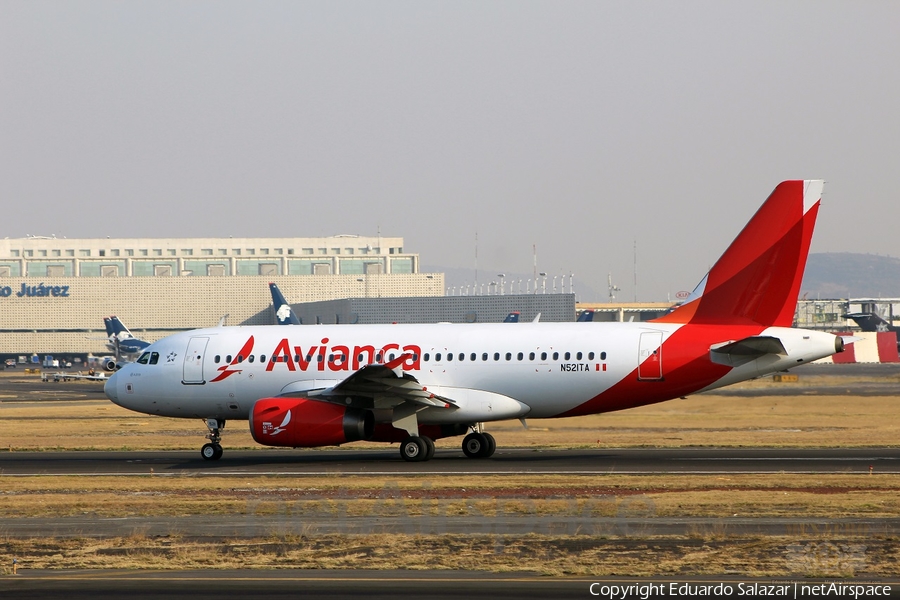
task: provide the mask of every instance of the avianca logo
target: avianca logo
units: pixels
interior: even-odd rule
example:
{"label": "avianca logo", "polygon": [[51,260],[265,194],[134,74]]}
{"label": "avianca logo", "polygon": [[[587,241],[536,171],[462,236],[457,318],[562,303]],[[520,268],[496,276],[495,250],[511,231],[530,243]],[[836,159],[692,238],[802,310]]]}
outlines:
{"label": "avianca logo", "polygon": [[277,365],[282,365],[289,371],[305,371],[309,370],[326,371],[355,371],[368,364],[382,364],[395,360],[400,360],[398,366],[404,370],[421,370],[421,350],[419,346],[410,344],[402,346],[396,343],[389,343],[380,348],[370,345],[358,345],[351,347],[344,345],[334,345],[329,347],[329,338],[322,338],[319,345],[314,345],[305,349],[301,346],[291,346],[286,337],[278,343],[266,367],[267,372],[275,369]]}
{"label": "avianca logo", "polygon": [[[329,346],[329,338],[322,338],[319,345],[312,345],[305,349],[298,345],[292,347],[286,337],[278,343],[266,365],[265,371],[270,372],[281,364],[289,371],[355,371],[366,365],[391,363],[390,368],[399,367],[406,371],[421,369],[421,348],[413,344],[401,346],[396,343],[388,343],[380,348],[370,345],[357,345],[352,347],[344,345]],[[254,347],[254,337],[250,336],[246,343],[228,364],[218,367],[219,374],[209,382],[219,382],[236,373],[240,373],[243,369],[234,367],[241,364],[252,352]]]}
{"label": "avianca logo", "polygon": [[284,419],[278,427],[274,427],[271,422],[263,422],[262,427],[262,433],[265,435],[269,435],[274,436],[284,431],[291,420],[291,410],[288,410]]}
{"label": "avianca logo", "polygon": [[230,368],[240,363],[243,359],[245,357],[249,356],[252,351],[254,344],[254,337],[251,335],[245,344],[231,362],[218,368],[219,374],[215,378],[211,380],[211,383],[221,381],[235,373],[240,373],[243,369],[234,369]]}

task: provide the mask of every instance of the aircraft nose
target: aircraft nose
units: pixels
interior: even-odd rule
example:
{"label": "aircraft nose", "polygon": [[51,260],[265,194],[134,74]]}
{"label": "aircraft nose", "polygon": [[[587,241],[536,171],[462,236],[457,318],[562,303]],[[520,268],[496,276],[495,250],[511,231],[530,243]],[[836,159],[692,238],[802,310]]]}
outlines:
{"label": "aircraft nose", "polygon": [[104,392],[107,397],[113,402],[117,402],[118,398],[117,383],[118,373],[113,373],[108,379],[104,385]]}

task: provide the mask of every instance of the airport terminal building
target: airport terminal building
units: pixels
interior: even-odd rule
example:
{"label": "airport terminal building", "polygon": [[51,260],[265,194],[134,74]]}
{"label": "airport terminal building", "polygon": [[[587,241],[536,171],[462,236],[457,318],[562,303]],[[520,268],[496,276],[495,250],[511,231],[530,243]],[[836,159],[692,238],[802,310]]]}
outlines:
{"label": "airport terminal building", "polygon": [[43,355],[107,355],[102,317],[116,315],[139,337],[153,341],[176,331],[216,325],[227,313],[227,325],[272,324],[271,298],[267,283],[276,282],[290,303],[309,302],[352,297],[366,298],[444,296],[444,274],[419,273],[417,254],[404,252],[403,238],[346,235],[316,238],[244,238],[76,239],[33,237],[0,240],[0,356]]}

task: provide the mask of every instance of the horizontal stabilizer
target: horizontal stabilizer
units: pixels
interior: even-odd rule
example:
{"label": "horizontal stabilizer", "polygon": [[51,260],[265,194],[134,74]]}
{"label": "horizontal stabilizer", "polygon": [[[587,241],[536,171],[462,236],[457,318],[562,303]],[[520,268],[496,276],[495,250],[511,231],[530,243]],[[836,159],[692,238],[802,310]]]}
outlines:
{"label": "horizontal stabilizer", "polygon": [[736,367],[768,354],[781,355],[788,355],[780,339],[770,336],[753,336],[736,341],[732,341],[714,345],[710,349],[710,358],[713,363]]}

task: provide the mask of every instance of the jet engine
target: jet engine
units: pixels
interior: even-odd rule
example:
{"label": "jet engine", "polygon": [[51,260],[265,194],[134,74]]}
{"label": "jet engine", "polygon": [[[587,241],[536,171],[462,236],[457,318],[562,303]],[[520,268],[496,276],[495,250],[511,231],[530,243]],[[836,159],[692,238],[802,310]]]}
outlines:
{"label": "jet engine", "polygon": [[337,445],[347,442],[370,439],[374,431],[374,417],[371,411],[358,409],[306,398],[264,398],[257,401],[252,408],[249,420],[251,433],[255,441],[266,446],[311,447]]}
{"label": "jet engine", "polygon": [[118,368],[115,358],[111,357],[103,357],[99,359],[99,365],[102,370],[109,372],[116,371]]}

